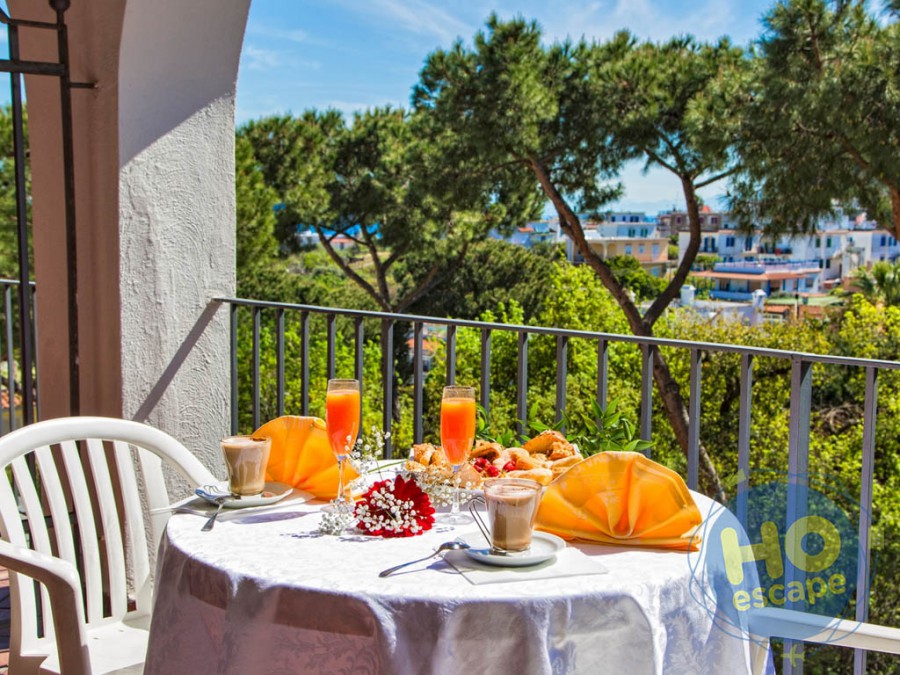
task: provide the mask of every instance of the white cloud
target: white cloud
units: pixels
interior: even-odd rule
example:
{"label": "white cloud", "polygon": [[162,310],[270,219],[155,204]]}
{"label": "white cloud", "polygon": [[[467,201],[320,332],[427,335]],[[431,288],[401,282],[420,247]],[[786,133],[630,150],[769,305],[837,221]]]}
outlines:
{"label": "white cloud", "polygon": [[248,44],[243,47],[241,58],[241,68],[250,71],[267,71],[288,66],[295,68],[303,68],[309,70],[319,70],[322,64],[318,61],[301,59],[288,52],[259,48],[253,45]]}
{"label": "white cloud", "polygon": [[304,43],[309,41],[309,34],[305,31],[301,29],[288,29],[270,26],[263,24],[254,24],[248,25],[248,34],[299,43]]}
{"label": "white cloud", "polygon": [[244,46],[241,56],[241,65],[242,69],[251,70],[267,70],[279,67],[282,63],[281,54],[276,51],[259,48],[249,44]]}
{"label": "white cloud", "polygon": [[391,26],[416,35],[437,39],[442,45],[449,45],[458,37],[468,38],[475,32],[475,28],[447,11],[424,0],[369,0],[363,3],[356,0],[343,0],[342,4],[351,9],[368,15],[383,24]]}

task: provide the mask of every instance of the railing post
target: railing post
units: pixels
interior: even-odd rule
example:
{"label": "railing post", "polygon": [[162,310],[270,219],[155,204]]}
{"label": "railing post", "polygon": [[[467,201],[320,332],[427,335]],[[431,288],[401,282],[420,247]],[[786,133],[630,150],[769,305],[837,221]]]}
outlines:
{"label": "railing post", "polygon": [[238,385],[238,364],[237,360],[238,340],[238,305],[230,304],[230,329],[231,351],[231,434],[237,434],[239,427],[239,408]]}
{"label": "railing post", "polygon": [[[648,344],[641,344],[642,358],[641,403],[640,427],[641,431],[641,440],[650,441],[652,436],[652,416],[653,366],[655,347]],[[646,449],[644,454],[650,458],[650,450]]]}
{"label": "railing post", "polygon": [[285,356],[284,335],[285,321],[283,308],[276,309],[276,354],[277,376],[277,412],[278,416],[284,415],[285,395]]}
{"label": "railing post", "polygon": [[424,325],[420,322],[415,322],[413,332],[413,389],[413,409],[414,443],[421,443],[423,439],[423,392],[424,384],[423,361],[423,335]]}
{"label": "railing post", "polygon": [[491,329],[482,329],[481,334],[481,364],[480,393],[481,405],[486,416],[489,420],[490,408],[490,381],[491,359]]}
{"label": "railing post", "polygon": [[528,376],[528,352],[529,334],[525,331],[519,331],[518,338],[517,385],[517,417],[516,430],[519,438],[524,438],[527,427],[527,398]]}
{"label": "railing post", "polygon": [[[871,515],[873,503],[873,488],[875,439],[877,408],[878,370],[868,366],[865,370],[866,375],[863,428],[861,484],[857,565],[856,596],[856,612],[855,617],[857,621],[864,622],[868,621],[870,578],[871,550]],[[856,649],[854,656],[854,674],[860,675],[866,671],[867,651]]]}
{"label": "railing post", "polygon": [[382,366],[383,384],[383,430],[386,436],[384,447],[384,456],[387,460],[393,456],[391,435],[393,416],[393,335],[394,320],[387,319],[382,321],[382,339],[383,351],[382,356],[383,362]]}
{"label": "railing post", "polygon": [[[568,344],[568,337],[564,336],[557,336],[556,355],[557,363],[556,384],[555,419],[559,423],[563,418],[563,414],[566,407]],[[560,430],[565,432],[565,425]]]}
{"label": "railing post", "polygon": [[9,406],[8,409],[9,431],[15,430],[17,426],[15,417],[16,377],[13,331],[13,322],[11,285],[7,285],[4,290],[4,308],[5,332],[7,359],[7,371]]}
{"label": "railing post", "polygon": [[701,353],[699,349],[690,349],[689,413],[688,446],[688,487],[694,490],[698,488],[699,474],[699,449],[700,441],[699,436],[701,408]]}
{"label": "railing post", "polygon": [[[608,403],[608,340],[601,338],[598,341],[597,400],[601,410],[605,411]],[[600,421],[598,418],[597,422],[599,425]]]}
{"label": "railing post", "polygon": [[[806,516],[808,508],[810,423],[812,392],[812,363],[797,356],[792,356],[788,461],[788,479],[786,528]],[[803,671],[802,663],[803,643],[785,640],[784,645],[783,671],[785,675],[801,675]],[[785,587],[795,581],[804,582],[805,573],[788,560],[785,566]],[[799,654],[801,658],[798,665],[793,664]],[[785,606],[791,610],[793,603],[788,601]]]}
{"label": "railing post", "polygon": [[301,362],[301,415],[305,416],[309,415],[309,311],[302,311],[300,318]]}
{"label": "railing post", "polygon": [[364,330],[363,319],[357,316],[354,321],[354,378],[360,382],[362,388],[364,368]]}
{"label": "railing post", "polygon": [[252,413],[254,430],[260,426],[260,331],[261,309],[255,306],[252,311],[253,325],[252,364],[252,393],[253,409]]}
{"label": "railing post", "polygon": [[[27,189],[25,160],[26,146],[24,135],[24,122],[21,73],[11,72],[10,76],[12,109],[17,233],[19,277],[19,327],[22,367],[23,423],[27,425],[34,421],[34,380],[32,368],[36,361],[37,336],[32,334],[32,321],[30,285],[30,268],[28,250]],[[8,29],[10,59],[17,62],[20,58],[18,26],[10,25]],[[68,207],[71,169],[71,165],[65,167],[67,213],[67,238],[70,218],[74,221],[74,213],[70,213]],[[73,386],[77,385],[77,371],[70,356],[70,375],[75,377]],[[77,349],[77,320],[73,325],[76,332],[75,342],[70,336],[70,349],[73,343]],[[64,148],[67,158],[71,153],[71,136],[68,136],[68,146]],[[77,404],[71,412],[78,415]],[[11,411],[14,406],[14,399],[11,395]],[[69,311],[73,307],[70,300]],[[14,362],[10,359],[10,369]],[[11,423],[10,430],[15,427]]]}
{"label": "railing post", "polygon": [[737,517],[742,526],[746,528],[748,520],[749,459],[750,451],[751,415],[753,370],[753,356],[749,354],[742,354],[740,365],[740,395],[738,429],[738,473],[736,485],[737,497]]}
{"label": "railing post", "polygon": [[328,314],[326,318],[327,330],[327,379],[335,379],[335,329],[336,315],[332,314]]}
{"label": "railing post", "polygon": [[448,325],[446,333],[446,351],[447,355],[446,370],[446,385],[454,385],[456,382],[456,325]]}

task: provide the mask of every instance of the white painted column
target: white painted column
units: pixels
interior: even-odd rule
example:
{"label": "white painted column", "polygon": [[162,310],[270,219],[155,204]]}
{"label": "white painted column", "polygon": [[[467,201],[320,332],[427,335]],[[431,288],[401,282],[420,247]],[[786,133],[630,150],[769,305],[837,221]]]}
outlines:
{"label": "white painted column", "polygon": [[[73,3],[67,14],[73,81],[96,82],[96,89],[73,91],[76,184],[81,413],[120,416],[149,422],[178,438],[213,470],[222,473],[217,440],[229,431],[230,344],[226,309],[214,312],[209,300],[218,295],[232,295],[235,286],[234,105],[239,58],[250,0],[93,0]],[[29,76],[27,83],[34,219],[35,274],[38,290],[40,392],[44,419],[69,414],[65,243],[58,79]],[[56,58],[55,34],[28,29],[22,32],[23,57],[40,61]],[[13,17],[54,20],[46,0],[8,0]]]}
{"label": "white painted column", "polygon": [[222,465],[217,441],[229,432],[230,351],[228,312],[211,304],[213,296],[234,294],[235,283],[234,109],[238,63],[250,0],[128,0],[125,10],[119,64],[119,212],[122,373],[122,404],[124,416],[146,421],[175,435],[216,472]]}

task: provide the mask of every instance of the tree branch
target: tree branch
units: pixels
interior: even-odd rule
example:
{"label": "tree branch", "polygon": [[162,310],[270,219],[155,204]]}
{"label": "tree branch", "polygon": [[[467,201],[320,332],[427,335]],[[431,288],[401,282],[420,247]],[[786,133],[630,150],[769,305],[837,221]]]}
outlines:
{"label": "tree branch", "polygon": [[354,271],[346,261],[335,251],[330,239],[326,237],[321,227],[314,226],[320,241],[331,258],[345,274],[361,287],[384,311],[388,312],[392,311],[389,303],[386,298],[382,297],[373,286]]}
{"label": "tree branch", "polygon": [[681,174],[678,169],[668,163],[662,159],[659,155],[648,148],[644,148],[644,152],[646,153],[649,158],[661,166],[673,173],[680,176]]}
{"label": "tree branch", "polygon": [[682,177],[682,186],[687,206],[690,231],[690,239],[684,256],[672,278],[644,315],[644,321],[651,327],[676,297],[689,274],[700,247],[701,239],[701,232],[699,210],[695,187],[688,178]]}
{"label": "tree branch", "polygon": [[[433,264],[429,271],[416,288],[411,291],[403,300],[398,303],[396,311],[400,314],[417,301],[434,286],[438,278],[438,274],[444,265],[439,261]],[[463,260],[467,252],[470,243],[467,239],[464,243],[459,253],[449,267],[458,267],[459,263]]]}
{"label": "tree branch", "polygon": [[379,291],[388,304],[391,305],[390,295],[390,291],[387,284],[387,268],[382,264],[377,246],[373,236],[366,227],[362,225],[361,229],[370,258],[372,259],[375,270]]}
{"label": "tree branch", "polygon": [[695,189],[700,189],[720,180],[734,174],[739,170],[736,166],[729,169],[702,181],[694,183]]}

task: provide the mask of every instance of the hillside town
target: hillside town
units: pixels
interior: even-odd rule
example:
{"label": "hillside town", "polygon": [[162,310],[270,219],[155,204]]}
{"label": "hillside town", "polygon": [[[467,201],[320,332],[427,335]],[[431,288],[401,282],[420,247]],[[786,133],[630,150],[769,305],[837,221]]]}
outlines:
{"label": "hillside town", "polygon": [[[688,306],[707,318],[729,318],[755,324],[759,319],[778,320],[821,315],[825,307],[842,302],[839,292],[853,287],[855,273],[880,261],[895,262],[900,256],[900,244],[892,233],[862,213],[846,213],[839,210],[834,217],[819,219],[815,233],[771,238],[759,231],[748,232],[740,229],[730,213],[703,206],[700,213],[701,245],[688,284],[682,290],[679,306]],[[585,219],[584,230],[591,249],[604,259],[622,256],[633,257],[652,277],[665,278],[682,261],[690,241],[688,212],[673,209],[653,215],[636,211],[613,211],[600,220]],[[529,222],[506,237],[496,232],[491,235],[528,248],[547,244],[563,246],[569,261],[577,264],[584,261],[560,228],[558,218]]]}

